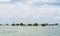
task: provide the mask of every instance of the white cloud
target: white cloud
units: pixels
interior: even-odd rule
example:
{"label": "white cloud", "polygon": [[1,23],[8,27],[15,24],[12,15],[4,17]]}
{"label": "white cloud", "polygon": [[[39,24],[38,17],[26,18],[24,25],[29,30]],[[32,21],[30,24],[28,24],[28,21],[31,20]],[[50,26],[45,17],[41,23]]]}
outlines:
{"label": "white cloud", "polygon": [[0,0],[0,2],[10,2],[12,0]]}
{"label": "white cloud", "polygon": [[59,20],[60,18],[60,16],[55,16],[54,18],[55,20]]}
{"label": "white cloud", "polygon": [[24,0],[24,4],[28,4],[29,5],[36,2],[44,3],[49,2],[55,2],[55,0]]}
{"label": "white cloud", "polygon": [[[0,17],[5,18],[7,18],[11,20],[10,18],[12,18],[12,20],[15,19],[15,20],[20,19],[18,20],[22,19],[20,20],[24,19],[22,20],[26,19],[24,20],[29,20],[30,22],[33,21],[37,22],[41,20],[41,18],[43,19],[47,19],[43,21],[49,20],[50,22],[50,18],[52,22],[53,19],[51,18],[54,18],[56,16],[60,16],[60,15],[58,15],[60,12],[59,13],[60,9],[59,11],[60,7],[48,6],[45,5],[37,8],[31,6],[30,4],[31,4],[38,1],[42,1],[44,2],[48,0],[43,1],[44,0],[26,0],[26,2],[25,3],[21,2],[17,2],[16,4],[0,4],[1,5],[0,8],[1,6],[0,11]],[[52,1],[53,0],[51,0],[51,1]],[[27,3],[28,3],[28,4],[27,5]]]}
{"label": "white cloud", "polygon": [[[34,8],[28,5],[18,4],[14,5],[12,5],[4,8],[0,10],[0,16],[1,16],[5,18],[14,18],[18,17],[21,18],[29,18],[30,17],[35,18],[39,18],[43,16],[47,16],[48,14],[48,16],[52,16],[53,14],[57,13],[58,10],[59,9],[52,6],[51,8],[51,6],[47,6],[38,8]],[[4,10],[4,11],[3,12],[3,10]],[[56,12],[55,11],[56,9]],[[58,13],[59,13],[59,12],[58,11]],[[51,14],[52,15],[50,15],[50,14]],[[3,15],[4,16],[2,16],[2,15]]]}
{"label": "white cloud", "polygon": [[0,2],[24,2],[28,4],[32,4],[31,3],[40,1],[41,2],[51,2],[60,1],[58,0],[0,0]]}

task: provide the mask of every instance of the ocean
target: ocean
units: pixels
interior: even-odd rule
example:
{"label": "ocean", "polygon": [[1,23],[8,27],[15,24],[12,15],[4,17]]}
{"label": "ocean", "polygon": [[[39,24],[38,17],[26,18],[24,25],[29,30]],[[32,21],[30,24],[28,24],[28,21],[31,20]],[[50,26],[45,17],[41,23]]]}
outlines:
{"label": "ocean", "polygon": [[40,26],[0,26],[0,36],[60,36],[60,26],[44,26],[46,27]]}

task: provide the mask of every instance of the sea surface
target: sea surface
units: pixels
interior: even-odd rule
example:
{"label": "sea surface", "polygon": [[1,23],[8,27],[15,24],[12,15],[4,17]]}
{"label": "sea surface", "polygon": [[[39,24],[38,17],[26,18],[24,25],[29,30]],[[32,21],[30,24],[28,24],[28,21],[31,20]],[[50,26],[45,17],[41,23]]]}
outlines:
{"label": "sea surface", "polygon": [[0,26],[0,36],[60,36],[60,26],[44,26],[46,27],[38,26]]}

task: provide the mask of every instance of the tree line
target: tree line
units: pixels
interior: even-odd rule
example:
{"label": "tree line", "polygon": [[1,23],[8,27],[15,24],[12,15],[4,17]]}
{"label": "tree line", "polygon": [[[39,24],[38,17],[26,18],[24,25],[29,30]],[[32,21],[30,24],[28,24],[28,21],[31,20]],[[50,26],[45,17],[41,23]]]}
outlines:
{"label": "tree line", "polygon": [[[12,23],[11,26],[53,26],[58,25],[58,23],[52,24],[45,23],[41,24],[36,23],[32,24],[26,24],[22,23],[18,24]],[[8,26],[10,24],[4,24]],[[0,24],[1,27],[3,25],[1,24]]]}

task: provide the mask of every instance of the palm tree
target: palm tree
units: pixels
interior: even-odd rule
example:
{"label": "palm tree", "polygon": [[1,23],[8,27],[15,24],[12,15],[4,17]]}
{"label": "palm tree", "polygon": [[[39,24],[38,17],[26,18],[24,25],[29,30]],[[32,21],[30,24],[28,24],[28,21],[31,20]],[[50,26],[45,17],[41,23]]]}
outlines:
{"label": "palm tree", "polygon": [[58,25],[58,23],[55,23],[55,25]]}
{"label": "palm tree", "polygon": [[49,24],[49,26],[54,26],[54,24]]}
{"label": "palm tree", "polygon": [[25,24],[21,23],[20,22],[20,26],[25,26]]}
{"label": "palm tree", "polygon": [[41,24],[41,26],[47,26],[49,24],[47,23],[43,23],[45,24]]}
{"label": "palm tree", "polygon": [[32,24],[28,24],[27,26],[32,26]]}
{"label": "palm tree", "polygon": [[15,23],[13,23],[12,26],[15,26]]}
{"label": "palm tree", "polygon": [[0,26],[2,25],[1,23]]}
{"label": "palm tree", "polygon": [[19,26],[19,24],[16,24],[16,26]]}
{"label": "palm tree", "polygon": [[5,24],[8,25],[10,24]]}
{"label": "palm tree", "polygon": [[38,26],[38,23],[34,23],[33,26]]}

